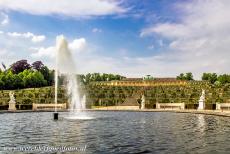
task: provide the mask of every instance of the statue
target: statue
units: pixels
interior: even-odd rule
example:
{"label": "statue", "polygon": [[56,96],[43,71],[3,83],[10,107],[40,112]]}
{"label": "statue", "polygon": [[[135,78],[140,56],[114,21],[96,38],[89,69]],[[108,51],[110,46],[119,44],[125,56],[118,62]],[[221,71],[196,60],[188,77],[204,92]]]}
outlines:
{"label": "statue", "polygon": [[14,110],[12,111],[16,110],[16,106],[15,108],[16,102],[15,101],[14,94],[11,90],[9,93],[10,101],[9,102],[9,106],[8,110]]}
{"label": "statue", "polygon": [[206,90],[202,89],[202,94],[199,100],[199,103],[198,110],[204,110],[205,108],[205,91]]}
{"label": "statue", "polygon": [[145,97],[146,96],[142,95],[141,102],[141,109],[145,109]]}
{"label": "statue", "polygon": [[10,98],[10,102],[15,103],[14,93],[11,91],[9,93]]}

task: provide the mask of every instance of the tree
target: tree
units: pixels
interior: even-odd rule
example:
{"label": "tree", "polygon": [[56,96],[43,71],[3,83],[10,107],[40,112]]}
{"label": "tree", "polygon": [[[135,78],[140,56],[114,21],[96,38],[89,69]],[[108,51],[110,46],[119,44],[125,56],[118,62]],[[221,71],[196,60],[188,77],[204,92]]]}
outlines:
{"label": "tree", "polygon": [[176,77],[178,80],[185,80],[185,76],[182,72],[180,75]]}
{"label": "tree", "polygon": [[14,89],[15,77],[11,70],[7,71],[7,72],[5,76],[5,82],[4,80],[5,84],[5,89]]}
{"label": "tree", "polygon": [[217,81],[217,74],[215,73],[203,73],[202,78],[202,80],[204,80],[208,81],[213,84]]}
{"label": "tree", "polygon": [[35,71],[37,72],[33,72],[32,74],[32,78],[34,82],[33,85],[33,87],[38,87],[47,86],[47,82],[44,78],[44,77],[41,72]]}
{"label": "tree", "polygon": [[0,72],[0,89],[4,89],[5,87],[4,77],[4,73],[2,72]]}
{"label": "tree", "polygon": [[41,72],[44,77],[44,78],[47,82],[48,85],[52,85],[54,82],[54,71],[50,71],[47,66],[43,66],[39,71]]}
{"label": "tree", "polygon": [[17,74],[15,74],[14,77],[14,81],[13,85],[14,89],[19,89],[24,88],[24,86],[23,79]]}
{"label": "tree", "polygon": [[38,71],[39,71],[44,68],[44,64],[40,61],[34,61],[36,62],[32,63],[32,68]]}
{"label": "tree", "polygon": [[187,72],[189,73],[186,73],[185,78],[187,80],[193,80],[193,74],[191,72]]}
{"label": "tree", "polygon": [[222,84],[230,83],[230,75],[226,74],[222,74],[224,75],[219,75],[217,80]]}
{"label": "tree", "polygon": [[183,73],[181,73],[178,77],[177,75],[176,79],[181,80],[195,80],[193,78],[193,74],[190,72],[189,72],[185,74]]}
{"label": "tree", "polygon": [[10,67],[14,74],[17,74],[24,71],[24,70],[29,69],[31,68],[30,64],[27,63],[27,60],[22,60],[18,61],[12,64],[11,67]]}
{"label": "tree", "polygon": [[221,85],[221,82],[219,81],[215,81],[214,85],[218,87],[222,86]]}

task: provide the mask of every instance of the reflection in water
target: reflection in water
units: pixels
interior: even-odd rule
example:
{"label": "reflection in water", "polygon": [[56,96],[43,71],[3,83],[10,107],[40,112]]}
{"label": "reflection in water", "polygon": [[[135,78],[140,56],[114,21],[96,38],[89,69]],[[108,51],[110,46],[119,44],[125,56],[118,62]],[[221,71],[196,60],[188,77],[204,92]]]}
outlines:
{"label": "reflection in water", "polygon": [[91,116],[87,115],[87,112],[81,111],[75,111],[71,110],[71,112],[67,115],[69,116],[64,117],[65,119],[72,120],[90,120],[95,118],[93,117],[89,117]]}
{"label": "reflection in water", "polygon": [[203,132],[204,134],[205,128],[205,121],[204,116],[206,115],[200,114],[198,116],[198,124],[197,122],[198,126],[198,130],[200,130],[202,136]]}
{"label": "reflection in water", "polygon": [[60,112],[60,121],[52,121],[52,113],[40,112],[35,113],[28,113],[0,114],[0,154],[3,146],[32,146],[36,145],[51,146],[83,146],[87,145],[86,153],[169,153],[225,153],[230,151],[229,145],[230,139],[230,122],[229,118],[213,116],[176,113],[156,112],[88,112],[88,115],[96,118],[91,120],[68,120],[62,117],[68,116],[68,113]]}

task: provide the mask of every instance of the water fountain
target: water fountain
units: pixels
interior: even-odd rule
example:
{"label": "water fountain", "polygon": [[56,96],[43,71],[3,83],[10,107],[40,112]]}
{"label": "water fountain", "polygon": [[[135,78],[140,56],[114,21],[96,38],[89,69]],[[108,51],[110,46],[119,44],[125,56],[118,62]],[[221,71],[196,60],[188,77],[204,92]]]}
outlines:
{"label": "water fountain", "polygon": [[[86,116],[86,113],[82,111],[86,108],[85,106],[85,102],[86,96],[84,95],[82,99],[80,99],[80,95],[78,89],[78,82],[76,76],[76,69],[74,61],[72,57],[72,55],[68,47],[68,43],[62,34],[61,36],[57,36],[56,41],[56,51],[57,49],[56,55],[55,84],[55,104],[57,104],[58,75],[59,73],[65,76],[66,78],[66,89],[68,97],[68,102],[70,106],[70,113],[68,117],[65,118],[72,119],[91,119],[91,117]],[[58,119],[57,109],[55,106],[54,120],[56,115]]]}

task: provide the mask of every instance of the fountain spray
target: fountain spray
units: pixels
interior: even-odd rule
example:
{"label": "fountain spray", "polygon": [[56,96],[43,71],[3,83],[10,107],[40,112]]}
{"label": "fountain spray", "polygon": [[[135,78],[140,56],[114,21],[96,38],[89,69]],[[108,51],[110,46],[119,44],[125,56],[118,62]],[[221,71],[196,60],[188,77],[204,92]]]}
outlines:
{"label": "fountain spray", "polygon": [[56,54],[55,67],[55,111],[53,115],[54,115],[54,120],[58,120],[57,104],[57,94],[58,90],[57,92],[58,88],[58,53],[56,50]]}
{"label": "fountain spray", "polygon": [[55,79],[55,108],[54,119],[56,120],[58,119],[57,106],[58,78],[58,74],[60,74],[60,73],[65,76],[66,80],[66,90],[68,97],[68,101],[70,105],[70,110],[71,115],[74,115],[79,116],[80,112],[85,109],[85,96],[81,99],[80,100],[80,95],[78,89],[78,82],[76,76],[76,70],[75,63],[73,59],[73,57],[68,47],[68,43],[62,34],[61,36],[57,36],[56,41],[56,60]]}

